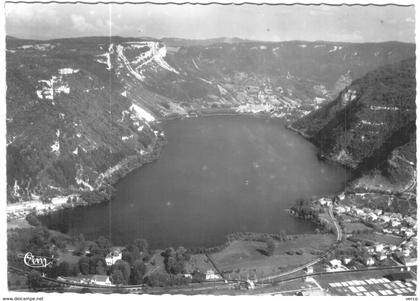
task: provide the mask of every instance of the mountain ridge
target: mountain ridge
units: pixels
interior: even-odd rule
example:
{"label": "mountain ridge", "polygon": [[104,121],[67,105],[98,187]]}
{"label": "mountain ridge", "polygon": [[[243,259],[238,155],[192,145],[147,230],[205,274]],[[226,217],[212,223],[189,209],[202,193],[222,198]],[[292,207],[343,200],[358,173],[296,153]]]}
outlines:
{"label": "mountain ridge", "polygon": [[166,37],[158,38],[150,36],[140,36],[136,37],[130,36],[118,36],[120,35],[112,36],[78,36],[62,38],[49,38],[45,39],[29,38],[24,38],[18,37],[11,35],[6,35],[6,40],[14,40],[38,42],[42,41],[43,42],[55,42],[63,40],[93,39],[111,39],[115,38],[131,40],[153,40],[165,42],[166,41],[185,42],[198,43],[196,44],[204,43],[208,44],[209,43],[223,43],[223,41],[227,41],[225,43],[298,43],[315,43],[338,44],[361,44],[370,45],[389,43],[393,43],[415,45],[416,43],[412,42],[408,42],[392,40],[379,41],[375,42],[354,42],[346,41],[314,40],[297,40],[299,39],[273,41],[267,40],[254,40],[236,37],[219,37],[203,39],[196,39],[173,37]]}
{"label": "mountain ridge", "polygon": [[[398,192],[407,192],[406,189],[400,189],[398,182],[403,183],[416,181],[411,169],[416,166],[415,154],[416,126],[416,96],[415,57],[396,63],[387,65],[370,72],[363,77],[356,80],[339,94],[336,99],[292,124],[290,128],[299,132],[319,147],[320,156],[356,169],[356,182],[349,187],[365,190],[378,190]],[[375,184],[370,183],[375,172],[383,175],[382,180]],[[395,185],[382,185],[392,177]],[[400,162],[395,162],[396,157],[400,157]],[[415,191],[415,187],[411,187],[410,191]],[[409,155],[400,155],[404,152]]]}
{"label": "mountain ridge", "polygon": [[102,176],[109,171],[118,172],[118,167],[130,158],[134,167],[146,157],[150,159],[166,138],[158,121],[176,117],[187,117],[208,113],[262,114],[280,119],[289,124],[333,100],[351,81],[380,66],[412,56],[416,45],[397,43],[386,43],[371,45],[337,43],[333,44],[292,42],[267,43],[257,42],[180,47],[169,46],[161,41],[112,37],[57,39],[49,41],[6,39],[7,92],[7,156],[8,200],[13,202],[38,198],[43,195],[64,195],[93,191],[100,187]]}

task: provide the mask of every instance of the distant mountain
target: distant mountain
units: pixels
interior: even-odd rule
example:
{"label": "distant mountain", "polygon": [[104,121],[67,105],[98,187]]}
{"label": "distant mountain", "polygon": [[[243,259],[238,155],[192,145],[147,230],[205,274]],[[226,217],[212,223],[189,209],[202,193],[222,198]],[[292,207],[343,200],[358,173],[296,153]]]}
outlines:
{"label": "distant mountain", "polygon": [[[287,42],[280,43],[260,42],[216,43],[206,46],[169,46],[161,42],[156,42],[150,51],[145,41],[138,44],[112,44],[111,51],[117,59],[115,47],[122,47],[122,54],[127,58],[125,68],[144,74],[141,86],[133,85],[133,95],[139,95],[146,89],[167,99],[156,104],[154,100],[152,105],[145,103],[148,108],[159,116],[208,110],[233,109],[237,111],[250,113],[263,112],[293,121],[317,108],[323,103],[331,101],[353,80],[380,66],[405,59],[414,55],[415,45],[399,43],[358,44]],[[158,49],[165,54],[165,60],[170,68],[161,68],[145,62],[155,62],[143,59]],[[120,72],[121,76],[135,77],[132,72]],[[141,87],[141,91],[135,88]]]}
{"label": "distant mountain", "polygon": [[360,176],[372,170],[381,171],[385,178],[373,181],[374,176],[368,176],[373,179],[367,181],[365,177],[357,183],[355,187],[375,188],[392,186],[383,184],[384,180],[393,182],[397,190],[403,187],[401,183],[415,182],[416,151],[416,101],[415,58],[381,67],[352,82],[352,84],[342,91],[336,99],[292,124],[291,128],[295,129],[317,145],[321,156],[356,169]]}
{"label": "distant mountain", "polygon": [[277,43],[219,39],[205,42],[172,39],[128,38],[112,36],[40,41],[6,38],[7,124],[7,173],[9,200],[29,199],[46,193],[63,195],[96,189],[102,185],[106,178],[119,171],[125,162],[141,162],[152,155],[164,139],[164,134],[159,128],[159,120],[179,116],[193,116],[207,112],[263,113],[290,123],[331,101],[352,81],[381,66],[414,56],[416,45],[399,43],[358,44],[296,41]]}
{"label": "distant mountain", "polygon": [[219,38],[208,39],[196,40],[192,39],[174,38],[162,38],[161,41],[166,44],[164,45],[171,46],[185,47],[198,46],[208,46],[214,44],[218,44],[222,43],[231,44],[239,43],[250,42],[250,40],[242,39],[236,37],[230,38],[225,37],[221,37]]}

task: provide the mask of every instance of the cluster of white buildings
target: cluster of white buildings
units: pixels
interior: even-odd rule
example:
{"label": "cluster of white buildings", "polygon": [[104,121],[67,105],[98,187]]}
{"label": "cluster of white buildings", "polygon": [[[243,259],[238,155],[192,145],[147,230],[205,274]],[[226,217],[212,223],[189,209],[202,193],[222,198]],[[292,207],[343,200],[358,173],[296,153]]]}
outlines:
{"label": "cluster of white buildings", "polygon": [[89,285],[106,286],[114,286],[111,281],[110,277],[106,275],[90,275],[92,276],[74,277],[58,277],[57,280],[64,281],[77,284],[85,284]]}
{"label": "cluster of white buildings", "polygon": [[[347,266],[353,262],[354,258],[350,256],[343,258],[342,260],[336,259],[331,260],[326,268],[327,273],[328,272],[343,271],[350,270]],[[367,266],[373,266],[375,263],[374,255],[368,257],[362,262]],[[385,258],[381,259],[380,261],[381,261],[387,258],[385,255]],[[376,259],[379,260],[379,258]]]}
{"label": "cluster of white buildings", "polygon": [[[291,89],[284,90],[281,86],[276,87],[274,92],[271,82],[256,82],[252,85],[248,84],[238,88],[243,88],[242,90],[236,93],[235,98],[241,102],[236,108],[236,111],[240,113],[251,113],[255,114],[260,113],[266,113],[278,118],[285,118],[287,119],[296,113],[300,113],[301,117],[310,112],[301,108],[301,100],[296,98]],[[315,108],[318,102],[314,102],[308,105],[314,106]]]}
{"label": "cluster of white buildings", "polygon": [[[336,216],[341,216],[346,215],[355,218],[361,222],[363,222],[376,225],[384,234],[395,234],[406,239],[399,245],[377,243],[372,246],[367,246],[363,249],[370,255],[365,258],[363,263],[367,266],[373,266],[376,262],[380,262],[390,257],[394,258],[403,264],[408,267],[416,264],[417,258],[416,254],[417,246],[417,220],[412,216],[404,216],[400,213],[384,212],[380,209],[373,209],[365,207],[360,208],[355,206],[341,205],[335,203],[333,198],[328,197],[324,197],[315,201],[320,205],[326,207],[332,207]],[[331,270],[344,269],[352,261],[351,257],[342,259],[343,261],[336,259],[331,260],[327,269]],[[335,200],[340,201],[344,200],[345,196],[341,193]]]}
{"label": "cluster of white buildings", "polygon": [[115,264],[118,260],[122,260],[122,253],[121,249],[117,248],[113,250],[105,257],[105,261],[107,266],[111,266]]}
{"label": "cluster of white buildings", "polygon": [[334,207],[334,211],[338,214],[346,214],[358,218],[363,221],[375,224],[381,227],[383,233],[390,234],[395,234],[400,236],[409,238],[416,235],[417,229],[416,219],[410,216],[404,216],[399,213],[384,212],[380,209],[362,208],[358,208],[355,206],[338,205]]}

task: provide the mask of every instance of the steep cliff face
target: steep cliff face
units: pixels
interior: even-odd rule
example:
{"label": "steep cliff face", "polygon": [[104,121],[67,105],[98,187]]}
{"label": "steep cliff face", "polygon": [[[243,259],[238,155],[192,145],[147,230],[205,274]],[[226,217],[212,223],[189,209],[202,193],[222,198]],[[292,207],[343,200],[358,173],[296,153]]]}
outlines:
{"label": "steep cliff face", "polygon": [[411,126],[416,120],[415,89],[416,85],[415,76],[415,59],[410,59],[380,68],[355,81],[351,85],[341,92],[335,100],[322,108],[306,116],[291,126],[308,137],[319,146],[321,155],[335,161],[354,168],[358,167],[361,163],[368,164],[365,160],[380,154],[389,154],[393,149],[402,145],[409,141],[410,134],[415,132],[415,127]]}
{"label": "steep cliff face", "polygon": [[416,174],[416,161],[415,157],[416,147],[416,102],[415,59],[409,59],[398,63],[382,67],[353,82],[350,86],[343,90],[335,100],[294,123],[291,127],[306,136],[318,146],[321,156],[356,169],[356,175],[361,177],[350,185],[349,189],[368,191],[401,192],[415,192]]}
{"label": "steep cliff face", "polygon": [[187,111],[194,110],[232,108],[240,112],[265,112],[292,122],[331,101],[352,81],[381,66],[414,56],[415,45],[397,43],[357,44],[297,41],[275,43],[237,41],[198,44],[186,47],[190,42],[168,41],[166,60],[179,73],[171,72],[161,73],[147,79],[145,83],[148,89],[166,97],[177,103]]}
{"label": "steep cliff face", "polygon": [[121,95],[118,82],[114,74],[108,72],[99,64],[87,59],[93,54],[87,50],[79,49],[74,55],[72,49],[57,50],[62,44],[34,44],[18,46],[7,52],[7,172],[9,202],[31,199],[44,194],[56,195],[97,189],[102,183],[97,179],[104,179],[112,168],[128,157],[136,157],[140,160],[142,156],[151,153],[161,134],[154,121],[154,117],[131,99]]}
{"label": "steep cliff face", "polygon": [[243,113],[264,113],[281,118],[288,122],[294,121],[334,99],[338,93],[355,79],[380,66],[407,58],[414,55],[414,46],[410,44],[394,43],[364,44],[327,43],[323,42],[286,42],[278,43],[218,40],[197,42],[166,39],[162,40],[132,40],[113,37],[99,44],[100,51],[96,60],[114,73],[125,93],[159,117],[163,118],[207,111],[219,111],[228,110]]}
{"label": "steep cliff face", "polygon": [[416,137],[412,130],[408,130],[411,132],[408,143],[406,143],[401,146],[395,148],[384,160],[378,161],[378,164],[371,169],[365,169],[361,177],[351,183],[348,188],[350,191],[361,192],[373,191],[394,194],[403,194],[411,198],[412,198],[415,203],[416,195]]}
{"label": "steep cliff face", "polygon": [[[273,43],[236,40],[220,40],[195,42],[182,40],[136,39],[116,37],[92,37],[43,41],[12,39],[6,40],[7,122],[7,167],[8,199],[12,202],[33,199],[43,195],[64,195],[95,190],[129,161],[138,162],[150,157],[165,138],[158,121],[175,116],[194,116],[203,112],[263,113],[289,123],[326,104],[333,108],[324,114],[334,116],[338,113],[356,110],[359,100],[368,88],[363,86],[348,88],[339,95],[339,104],[330,103],[352,80],[379,66],[406,58],[414,55],[414,45],[401,43],[353,44],[314,42],[295,42]],[[333,122],[327,127],[323,118],[313,118],[313,128],[298,127],[310,137],[316,134],[324,153],[350,165],[357,163],[369,152],[359,154],[349,146],[342,147],[328,141],[329,133],[335,129]],[[382,144],[373,140],[376,123],[401,124],[399,119],[412,120],[412,105],[398,107],[398,119],[394,113],[393,104],[384,104],[379,100],[371,104],[371,111],[386,116],[379,120],[358,114],[362,127],[373,127],[372,132],[366,134],[361,143]],[[396,92],[390,89],[382,91],[391,99]],[[410,68],[404,72],[415,72]]]}

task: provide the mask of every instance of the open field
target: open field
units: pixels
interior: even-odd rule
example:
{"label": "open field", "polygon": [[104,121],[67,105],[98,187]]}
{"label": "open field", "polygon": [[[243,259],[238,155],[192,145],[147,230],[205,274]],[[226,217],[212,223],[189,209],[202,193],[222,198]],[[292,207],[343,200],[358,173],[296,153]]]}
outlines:
{"label": "open field", "polygon": [[205,254],[194,254],[196,255],[192,255],[190,260],[186,263],[186,268],[187,272],[191,273],[195,270],[198,270],[204,272],[208,270],[213,269],[214,271],[214,268],[212,264],[208,259]]}
{"label": "open field", "polygon": [[266,249],[266,244],[262,242],[248,241],[234,241],[228,247],[221,251],[211,255],[220,270],[224,271],[227,278],[236,279],[240,278],[253,277],[259,278],[268,275],[286,271],[310,261],[316,259],[320,253],[326,251],[331,245],[335,239],[333,235],[325,234],[307,234],[297,236],[293,239],[280,242],[276,242],[276,246],[273,255],[269,256],[265,255],[262,251]]}
{"label": "open field", "polygon": [[75,264],[79,262],[80,256],[74,255],[73,254],[71,250],[73,250],[76,248],[72,245],[67,245],[66,250],[63,250],[65,251],[59,249],[57,252],[58,254],[58,262],[63,262],[65,261],[71,264]]}
{"label": "open field", "polygon": [[7,222],[7,229],[22,228],[28,228],[32,227],[27,221],[25,218],[20,218],[18,219],[13,219]]}
{"label": "open field", "polygon": [[352,236],[356,239],[365,240],[386,244],[398,245],[404,240],[403,238],[398,236],[385,234],[375,233],[363,233],[365,234],[360,234]]}
{"label": "open field", "polygon": [[364,224],[359,222],[354,222],[356,223],[345,223],[344,228],[344,232],[346,233],[350,233],[366,231],[372,230],[373,229],[369,227]]}

